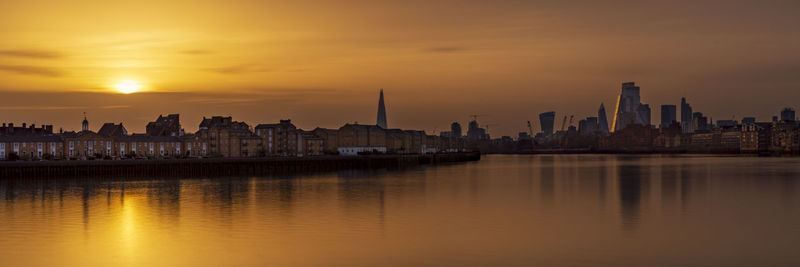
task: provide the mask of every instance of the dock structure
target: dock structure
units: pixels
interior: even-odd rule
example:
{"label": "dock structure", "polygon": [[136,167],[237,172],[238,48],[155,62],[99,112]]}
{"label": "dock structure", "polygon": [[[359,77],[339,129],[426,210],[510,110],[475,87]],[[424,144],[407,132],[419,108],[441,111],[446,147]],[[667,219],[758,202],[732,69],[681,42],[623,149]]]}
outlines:
{"label": "dock structure", "polygon": [[216,158],[194,159],[146,160],[112,160],[70,161],[0,162],[0,178],[132,178],[155,177],[199,177],[279,175],[301,173],[308,173],[357,169],[393,169],[423,165],[475,161],[480,159],[480,153],[467,153],[428,154],[420,155],[379,155],[348,157],[340,156],[328,156],[293,158]]}

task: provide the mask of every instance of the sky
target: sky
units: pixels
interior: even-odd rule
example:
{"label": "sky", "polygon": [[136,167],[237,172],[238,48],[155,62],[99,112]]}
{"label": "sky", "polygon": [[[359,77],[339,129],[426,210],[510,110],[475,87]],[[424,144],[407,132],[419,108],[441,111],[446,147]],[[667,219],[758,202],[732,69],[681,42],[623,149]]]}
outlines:
{"label": "sky", "polygon": [[[716,120],[754,116],[765,121],[785,107],[800,108],[800,1],[611,1],[345,1],[201,1],[84,1],[0,0],[0,122],[50,124],[65,130],[78,130],[85,111],[94,131],[105,122],[123,122],[129,132],[143,132],[146,123],[161,114],[180,113],[183,127],[193,133],[203,116],[225,115],[252,125],[290,119],[300,128],[310,130],[316,127],[337,128],[345,123],[375,124],[379,89],[384,88],[390,128],[420,129],[432,134],[449,129],[450,122],[459,121],[465,128],[471,114],[481,114],[479,121],[494,137],[526,131],[528,119],[538,128],[538,113],[555,110],[559,121],[565,115],[575,115],[575,120],[596,115],[600,102],[605,103],[610,122],[621,82],[634,81],[641,87],[641,100],[651,106],[653,124],[659,123],[661,104],[677,104],[685,96],[695,109]],[[122,94],[113,86],[128,79],[142,86],[140,93]]]}

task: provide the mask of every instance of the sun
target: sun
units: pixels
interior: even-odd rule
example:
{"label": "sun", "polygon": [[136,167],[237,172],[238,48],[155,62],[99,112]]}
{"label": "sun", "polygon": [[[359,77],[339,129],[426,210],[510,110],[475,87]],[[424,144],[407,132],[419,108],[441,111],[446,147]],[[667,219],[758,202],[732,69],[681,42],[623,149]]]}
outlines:
{"label": "sun", "polygon": [[139,91],[142,87],[140,84],[135,81],[129,80],[125,80],[115,85],[114,84],[115,89],[121,93],[125,94],[129,94],[134,93]]}

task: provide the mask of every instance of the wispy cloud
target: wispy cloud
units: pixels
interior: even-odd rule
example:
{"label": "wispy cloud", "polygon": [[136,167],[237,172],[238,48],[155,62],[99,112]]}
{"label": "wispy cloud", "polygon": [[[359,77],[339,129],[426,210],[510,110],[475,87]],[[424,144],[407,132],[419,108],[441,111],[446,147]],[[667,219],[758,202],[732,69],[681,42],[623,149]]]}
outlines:
{"label": "wispy cloud", "polygon": [[47,59],[54,59],[64,57],[61,53],[55,51],[39,50],[26,50],[0,50],[0,56],[20,57],[24,58]]}
{"label": "wispy cloud", "polygon": [[260,67],[251,65],[244,64],[242,65],[237,65],[224,67],[210,68],[206,69],[206,70],[217,73],[224,74],[237,74],[255,72],[269,72],[274,71],[264,67]]}
{"label": "wispy cloud", "polygon": [[57,69],[44,67],[31,66],[21,65],[0,65],[0,71],[10,72],[12,73],[28,75],[36,75],[50,77],[59,77],[63,75],[63,73]]}
{"label": "wispy cloud", "polygon": [[214,52],[215,51],[198,49],[193,49],[191,50],[183,50],[179,51],[179,53],[187,55],[202,55],[213,54]]}
{"label": "wispy cloud", "polygon": [[25,105],[23,106],[0,106],[0,110],[12,110],[41,111],[69,110],[83,110],[99,108],[100,109],[120,109],[129,108],[132,106],[126,105],[121,105],[99,106],[73,106],[41,105]]}
{"label": "wispy cloud", "polygon": [[431,47],[424,50],[425,52],[438,53],[451,53],[463,51],[467,50],[467,48],[465,47],[451,46],[446,46],[444,47]]}

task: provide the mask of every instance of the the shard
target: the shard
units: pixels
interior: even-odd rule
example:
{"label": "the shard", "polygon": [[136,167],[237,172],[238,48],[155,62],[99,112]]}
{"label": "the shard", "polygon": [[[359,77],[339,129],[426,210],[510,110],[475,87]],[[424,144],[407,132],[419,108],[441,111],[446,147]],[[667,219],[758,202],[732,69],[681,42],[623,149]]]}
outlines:
{"label": "the shard", "polygon": [[384,101],[383,89],[381,89],[380,92],[378,107],[377,122],[377,126],[378,126],[384,129],[388,129],[387,122],[385,106]]}

